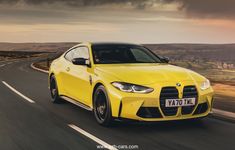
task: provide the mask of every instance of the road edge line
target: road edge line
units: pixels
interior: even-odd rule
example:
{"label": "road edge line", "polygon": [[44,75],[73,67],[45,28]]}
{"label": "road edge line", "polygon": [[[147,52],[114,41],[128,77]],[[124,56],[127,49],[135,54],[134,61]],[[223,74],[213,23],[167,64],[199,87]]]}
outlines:
{"label": "road edge line", "polygon": [[219,109],[217,109],[213,108],[212,111],[212,116],[219,118],[225,119],[228,120],[235,121],[235,113],[223,110]]}
{"label": "road edge line", "polygon": [[6,66],[6,64],[2,64],[1,66],[0,64],[0,68]]}
{"label": "road edge line", "polygon": [[84,130],[73,124],[68,124],[68,126],[76,131],[92,140],[101,145],[105,147],[103,148],[106,148],[110,150],[118,150],[118,149],[114,147],[100,139],[89,133]]}
{"label": "road edge line", "polygon": [[31,63],[30,67],[35,70],[40,71],[40,72],[48,74],[49,72],[50,71],[44,70],[34,66],[34,63]]}
{"label": "road edge line", "polygon": [[14,88],[10,85],[4,81],[1,82],[12,91],[24,99],[31,103],[35,103],[35,101],[34,101],[21,93]]}

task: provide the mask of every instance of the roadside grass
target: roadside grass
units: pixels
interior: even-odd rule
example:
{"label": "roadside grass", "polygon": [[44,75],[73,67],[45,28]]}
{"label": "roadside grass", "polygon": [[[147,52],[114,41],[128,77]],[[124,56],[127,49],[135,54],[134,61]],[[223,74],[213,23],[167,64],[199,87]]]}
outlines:
{"label": "roadside grass", "polygon": [[42,61],[34,63],[34,66],[41,69],[48,71],[51,63],[51,61]]}

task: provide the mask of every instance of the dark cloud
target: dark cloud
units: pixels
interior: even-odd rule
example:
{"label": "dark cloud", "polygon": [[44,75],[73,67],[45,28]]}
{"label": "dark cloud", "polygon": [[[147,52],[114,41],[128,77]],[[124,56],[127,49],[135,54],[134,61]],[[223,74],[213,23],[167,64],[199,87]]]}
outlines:
{"label": "dark cloud", "polygon": [[206,17],[213,18],[231,18],[235,19],[235,0],[162,0],[166,3],[177,2],[179,3],[179,10],[185,10],[188,16],[197,17],[203,17],[208,18]]}
{"label": "dark cloud", "polygon": [[0,3],[8,4],[6,3],[12,4],[16,4],[22,2],[23,2],[30,5],[50,4],[63,4],[67,6],[73,7],[82,6],[96,6],[108,4],[124,4],[134,6],[137,8],[144,8],[150,4],[154,2],[160,1],[162,0],[0,0]]}
{"label": "dark cloud", "polygon": [[7,4],[12,5],[24,2],[27,5],[34,5],[38,6],[43,5],[53,6],[54,4],[72,8],[81,7],[99,6],[106,5],[125,5],[133,7],[133,8],[145,10],[145,9],[152,8],[156,3],[165,4],[174,3],[172,2],[178,3],[179,7],[179,11],[185,11],[187,15],[192,17],[196,17],[223,18],[231,18],[235,19],[235,0],[0,0],[1,5],[2,4]]}

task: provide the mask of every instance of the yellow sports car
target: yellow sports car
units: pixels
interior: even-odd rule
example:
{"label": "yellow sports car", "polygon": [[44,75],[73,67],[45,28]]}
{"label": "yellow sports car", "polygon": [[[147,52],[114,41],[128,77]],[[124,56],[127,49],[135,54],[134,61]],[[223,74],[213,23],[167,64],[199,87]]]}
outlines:
{"label": "yellow sports car", "polygon": [[177,120],[197,118],[201,118],[207,116],[211,110],[213,99],[213,90],[208,79],[190,70],[168,64],[168,58],[158,56],[144,46],[132,44],[112,43],[83,43],[73,47],[67,51],[60,57],[52,62],[49,73],[49,85],[53,102],[56,103],[63,99],[68,101],[93,112],[98,123],[102,125],[109,125],[114,119],[127,119],[143,121],[158,121]]}

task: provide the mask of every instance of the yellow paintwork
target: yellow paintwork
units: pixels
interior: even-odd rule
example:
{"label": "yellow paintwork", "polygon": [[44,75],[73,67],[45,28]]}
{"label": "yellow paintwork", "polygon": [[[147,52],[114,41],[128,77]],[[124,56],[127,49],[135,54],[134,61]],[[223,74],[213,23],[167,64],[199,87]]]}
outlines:
{"label": "yellow paintwork", "polygon": [[[67,96],[76,100],[77,100],[93,109],[92,98],[92,94],[94,89],[97,84],[104,84],[110,100],[112,112],[112,116],[145,121],[156,121],[173,120],[186,119],[207,116],[211,110],[213,98],[213,90],[211,87],[203,92],[200,88],[201,83],[206,80],[206,78],[190,70],[167,64],[122,64],[93,64],[93,57],[90,57],[91,67],[75,65],[65,59],[64,54],[56,60],[54,60],[50,68],[49,75],[54,74],[58,85],[59,94]],[[209,104],[209,109],[206,113],[198,115],[191,115],[194,113],[187,115],[181,115],[181,109],[178,109],[177,115],[168,117],[164,116],[160,108],[163,118],[152,118],[150,119],[138,117],[136,114],[138,110],[141,106],[159,107],[159,97],[161,88],[167,86],[174,86],[175,88],[177,82],[181,83],[182,87],[177,87],[179,92],[182,93],[184,86],[191,85],[195,85],[197,88],[199,96],[198,100],[198,104],[205,102]],[[153,88],[154,90],[152,93],[144,94],[129,93],[123,92],[115,88],[110,84],[115,81],[119,81],[141,85]],[[87,46],[89,49],[90,56],[92,56],[91,47],[91,43],[83,43],[76,46]],[[122,102],[122,109],[119,117],[119,107]],[[66,71],[66,67],[70,67],[70,72]],[[90,78],[92,78],[92,84],[90,84]],[[179,94],[179,98],[182,98],[182,94]]]}

